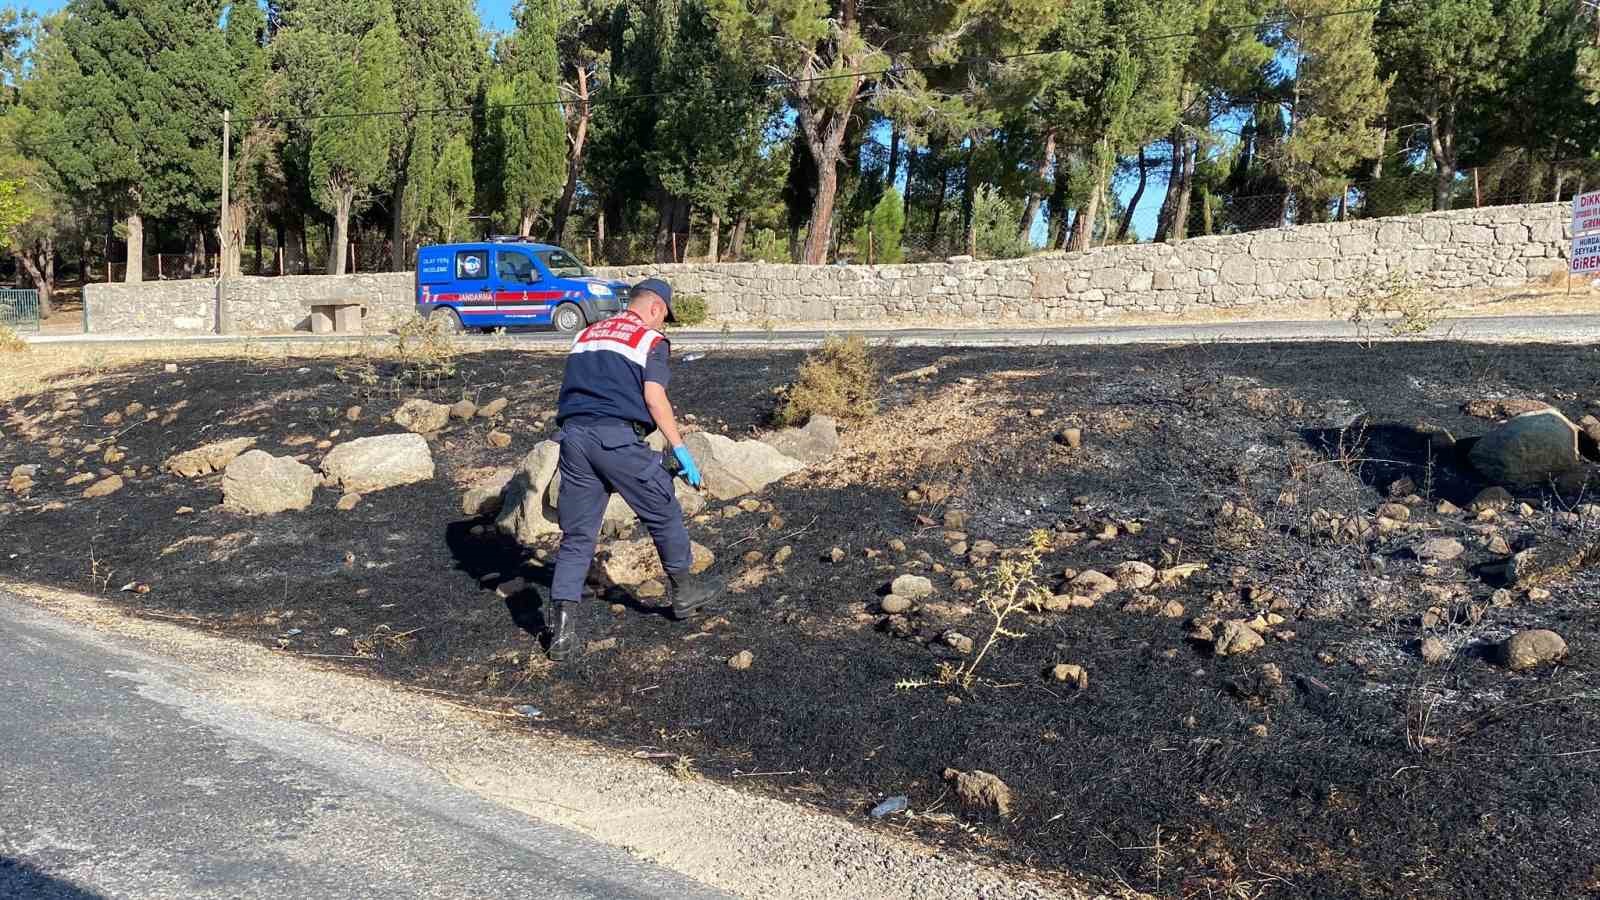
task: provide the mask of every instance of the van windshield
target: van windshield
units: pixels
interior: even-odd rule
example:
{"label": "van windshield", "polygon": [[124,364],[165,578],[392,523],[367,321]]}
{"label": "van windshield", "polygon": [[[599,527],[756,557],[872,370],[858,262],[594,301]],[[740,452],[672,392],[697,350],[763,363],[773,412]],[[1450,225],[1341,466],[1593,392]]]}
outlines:
{"label": "van windshield", "polygon": [[565,250],[558,249],[540,252],[539,257],[552,276],[560,278],[581,277],[588,275],[587,271],[579,261]]}

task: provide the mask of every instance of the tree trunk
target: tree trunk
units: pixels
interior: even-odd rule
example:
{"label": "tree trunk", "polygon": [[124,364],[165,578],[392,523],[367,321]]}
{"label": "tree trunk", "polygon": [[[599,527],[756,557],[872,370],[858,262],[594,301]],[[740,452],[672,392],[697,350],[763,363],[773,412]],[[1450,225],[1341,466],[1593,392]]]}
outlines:
{"label": "tree trunk", "polygon": [[1146,188],[1148,172],[1147,168],[1148,164],[1145,149],[1140,147],[1138,154],[1139,177],[1136,189],[1130,198],[1125,210],[1117,232],[1117,241],[1121,242],[1126,239],[1130,229],[1132,220]]}
{"label": "tree trunk", "polygon": [[1429,118],[1430,148],[1436,168],[1434,206],[1434,211],[1445,211],[1451,209],[1453,202],[1453,191],[1457,161],[1455,149],[1454,110],[1453,105],[1447,104]]}
{"label": "tree trunk", "polygon": [[[1070,252],[1078,248],[1080,231],[1082,233],[1087,211],[1087,206],[1078,206],[1073,210],[1072,219],[1069,227],[1064,232],[1064,240],[1062,249]],[[1084,238],[1085,243],[1088,238]]]}
{"label": "tree trunk", "polygon": [[1103,187],[1096,183],[1086,204],[1079,208],[1074,227],[1072,238],[1068,248],[1069,251],[1081,251],[1089,249],[1092,240],[1094,225],[1099,215]]}
{"label": "tree trunk", "polygon": [[127,215],[125,222],[127,235],[126,236],[127,258],[124,280],[128,283],[137,283],[142,281],[142,267],[144,242],[143,219],[137,211]]}
{"label": "tree trunk", "polygon": [[523,237],[527,237],[531,236],[536,216],[535,210],[530,209],[525,209],[520,213],[518,236]]}
{"label": "tree trunk", "polygon": [[[248,206],[243,204],[229,204],[229,221],[224,227],[227,232],[226,247],[219,247],[219,271],[231,277],[242,275],[242,247],[246,236],[245,232],[252,212]],[[255,234],[259,240],[259,225]]]}
{"label": "tree trunk", "polygon": [[52,236],[45,236],[16,251],[15,258],[33,284],[39,295],[39,311],[41,319],[48,319],[53,313],[52,303],[54,284],[54,244]]}
{"label": "tree trunk", "polygon": [[336,197],[336,208],[334,213],[332,234],[330,240],[327,273],[331,275],[345,275],[348,250],[348,229],[351,210],[353,206],[353,192],[340,191]]}
{"label": "tree trunk", "polygon": [[657,221],[655,241],[655,261],[659,263],[676,262],[676,240],[674,236],[676,205],[675,198],[664,189],[658,192],[657,205]]}
{"label": "tree trunk", "polygon": [[[849,81],[847,98],[828,111],[825,121],[820,119],[808,96],[800,96],[796,105],[797,118],[813,160],[817,179],[804,248],[803,263],[810,265],[826,264],[832,235],[832,222],[838,187],[838,168],[843,155],[843,145],[860,87],[861,76],[854,76]],[[854,4],[846,2],[840,28],[851,34],[855,33]],[[852,54],[845,54],[843,61],[848,70],[856,60]]]}
{"label": "tree trunk", "polygon": [[580,64],[577,68],[577,85],[576,120],[569,136],[569,154],[567,180],[556,209],[552,225],[552,240],[560,243],[574,202],[576,186],[581,175],[585,159],[587,129],[590,117],[588,81],[588,70]]}
{"label": "tree trunk", "polygon": [[898,128],[892,127],[889,159],[884,182],[885,192],[889,188],[894,187],[900,159],[901,141],[901,135]]}
{"label": "tree trunk", "polygon": [[749,212],[741,212],[732,230],[730,237],[729,259],[736,262],[742,259],[744,252],[744,245],[749,222]]}
{"label": "tree trunk", "polygon": [[975,166],[980,140],[979,135],[969,135],[969,150],[964,181],[962,214],[964,255],[977,257],[977,225],[975,217],[975,196],[977,189],[977,180],[975,176]]}
{"label": "tree trunk", "polygon": [[[1019,239],[1025,245],[1029,242],[1042,200],[1042,191],[1036,189],[1029,191],[1020,225]],[[1053,129],[1046,134],[1044,149],[1034,173],[1036,182],[1035,188],[1044,183],[1054,162],[1057,135]]]}
{"label": "tree trunk", "polygon": [[1388,135],[1388,128],[1387,119],[1379,124],[1377,141],[1376,154],[1371,173],[1371,179],[1377,181],[1383,177],[1384,165]]}
{"label": "tree trunk", "polygon": [[262,235],[263,227],[261,221],[256,221],[253,231],[254,259],[255,261],[254,274],[258,276],[262,275],[262,268],[263,240]]}
{"label": "tree trunk", "polygon": [[397,184],[392,195],[391,208],[390,271],[402,271],[405,267],[408,240],[404,218],[405,212],[405,186],[403,182]]}
{"label": "tree trunk", "polygon": [[720,215],[714,211],[710,213],[709,224],[709,246],[708,261],[712,263],[719,262]]}
{"label": "tree trunk", "polygon": [[1197,150],[1192,142],[1184,140],[1182,150],[1182,167],[1180,173],[1180,182],[1169,232],[1169,241],[1180,241],[1186,238],[1194,180]]}

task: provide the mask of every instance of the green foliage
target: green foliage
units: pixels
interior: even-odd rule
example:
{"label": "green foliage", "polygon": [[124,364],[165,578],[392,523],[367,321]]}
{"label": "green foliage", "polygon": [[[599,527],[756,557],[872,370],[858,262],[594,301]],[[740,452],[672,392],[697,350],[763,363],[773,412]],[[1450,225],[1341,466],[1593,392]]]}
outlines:
{"label": "green foliage", "polygon": [[425,318],[414,315],[404,320],[396,330],[397,335],[394,353],[398,366],[396,378],[398,383],[420,388],[435,388],[441,382],[454,376],[456,371],[455,357],[457,350],[452,333],[443,316]]}
{"label": "green foliage", "polygon": [[689,294],[675,296],[673,303],[673,311],[675,322],[671,323],[671,327],[691,327],[700,325],[706,322],[709,316],[709,311],[706,299],[702,296]]}
{"label": "green foliage", "polygon": [[817,414],[829,415],[844,421],[859,420],[877,415],[878,369],[863,338],[859,334],[847,337],[829,336],[818,349],[809,352],[800,367],[797,380],[783,390],[773,418],[779,426],[800,426]]}
{"label": "green foliage", "polygon": [[488,93],[490,125],[499,157],[501,181],[498,192],[506,220],[516,223],[520,233],[528,233],[541,209],[559,195],[566,175],[566,130],[557,106],[559,75],[556,47],[559,11],[554,0],[529,0],[516,9],[516,33],[507,41],[500,70]]}
{"label": "green foliage", "polygon": [[788,246],[783,239],[775,230],[768,228],[758,228],[751,235],[746,255],[753,260],[770,263],[793,263]]}
{"label": "green foliage", "polygon": [[973,213],[978,254],[981,258],[990,259],[1016,258],[1026,255],[1031,248],[1020,233],[1018,227],[1022,212],[1021,205],[1014,200],[1004,197],[995,186],[986,185],[979,189],[974,198]]}
{"label": "green foliage", "polygon": [[898,191],[891,186],[885,190],[869,214],[866,222],[856,231],[855,242],[862,261],[880,264],[893,264],[903,261],[904,202]]}
{"label": "green foliage", "polygon": [[1327,14],[1346,8],[1340,0],[1292,0],[1288,9],[1295,20],[1284,33],[1298,62],[1292,84],[1289,133],[1283,145],[1285,183],[1311,205],[1329,202],[1344,190],[1350,171],[1360,162],[1375,158],[1380,151],[1381,132],[1374,125],[1386,109],[1389,85],[1393,78],[1379,80],[1372,30],[1373,14],[1331,16]]}

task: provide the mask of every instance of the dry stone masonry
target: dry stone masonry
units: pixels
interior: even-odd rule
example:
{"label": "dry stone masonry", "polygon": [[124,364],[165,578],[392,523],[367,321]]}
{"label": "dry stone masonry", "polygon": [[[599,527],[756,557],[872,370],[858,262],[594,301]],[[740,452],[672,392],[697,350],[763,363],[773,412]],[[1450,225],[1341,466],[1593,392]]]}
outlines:
{"label": "dry stone masonry", "polygon": [[[1347,294],[1356,286],[1399,272],[1430,288],[1515,287],[1565,268],[1571,215],[1567,204],[1532,204],[1312,225],[1192,239],[1173,244],[1124,245],[1010,261],[814,267],[757,263],[645,265],[599,269],[597,274],[631,281],[653,276],[668,279],[679,294],[704,296],[712,318],[732,322],[845,321],[942,318],[1082,321],[1124,313],[1181,314],[1200,310],[1277,307],[1289,310]],[[413,274],[409,273],[230,279],[230,310],[239,331],[262,333],[307,330],[310,301],[332,297],[362,297],[366,303],[366,331],[387,330],[413,311]],[[216,281],[199,280],[134,284],[96,284],[85,286],[86,328],[103,333],[209,333],[215,329]]]}

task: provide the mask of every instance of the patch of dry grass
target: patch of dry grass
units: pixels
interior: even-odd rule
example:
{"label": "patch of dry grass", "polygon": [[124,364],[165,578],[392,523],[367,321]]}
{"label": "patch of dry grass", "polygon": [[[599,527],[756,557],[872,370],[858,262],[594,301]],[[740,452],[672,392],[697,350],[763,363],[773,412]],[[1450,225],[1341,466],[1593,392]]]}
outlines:
{"label": "patch of dry grass", "polygon": [[865,341],[859,334],[847,337],[829,336],[817,350],[809,353],[800,368],[797,380],[786,388],[774,417],[777,424],[783,426],[802,425],[814,415],[827,415],[843,421],[854,421],[871,418],[877,411],[878,370]]}

